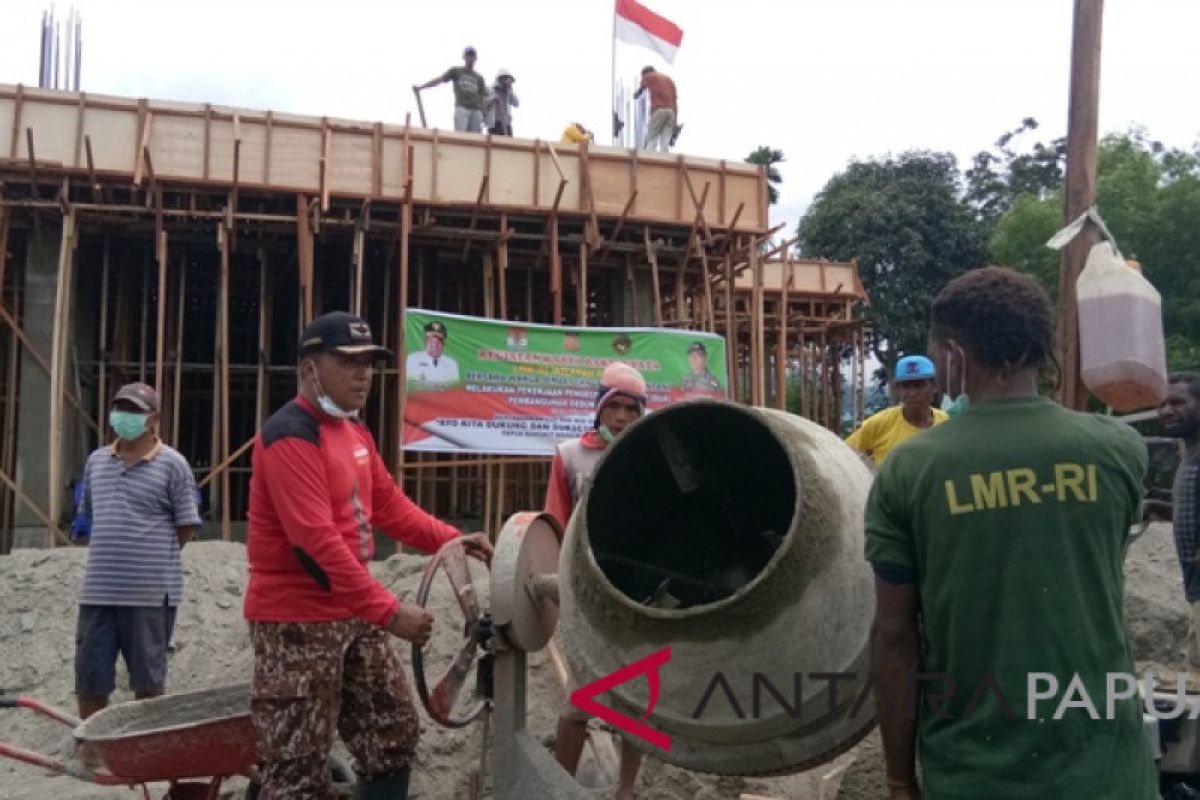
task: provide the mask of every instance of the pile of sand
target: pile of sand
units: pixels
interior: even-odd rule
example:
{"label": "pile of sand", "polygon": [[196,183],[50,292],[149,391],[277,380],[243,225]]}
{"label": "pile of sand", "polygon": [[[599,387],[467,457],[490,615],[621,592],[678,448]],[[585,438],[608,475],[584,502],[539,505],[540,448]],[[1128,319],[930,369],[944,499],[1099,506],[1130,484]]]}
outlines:
{"label": "pile of sand", "polygon": [[[0,690],[9,695],[31,694],[65,709],[72,709],[75,600],[86,552],[80,549],[21,550],[0,558]],[[204,541],[189,546],[184,553],[187,589],[179,614],[170,665],[169,689],[182,692],[250,681],[251,657],[241,605],[247,575],[242,545]],[[1154,525],[1131,549],[1127,564],[1127,606],[1138,661],[1165,668],[1180,668],[1188,620],[1168,525]],[[808,773],[771,779],[725,778],[689,773],[647,758],[639,786],[639,796],[646,799],[728,800],[745,793],[784,798],[815,798],[820,776],[837,766],[850,765],[840,797],[844,800],[885,798],[877,732],[856,748],[833,763]],[[426,719],[413,782],[414,795],[424,799],[465,797],[480,756],[480,724],[449,731]],[[47,776],[39,769],[0,759],[0,785],[8,800],[71,800],[140,797],[128,789],[104,789],[68,778]],[[531,655],[529,674],[529,729],[548,741],[564,695],[544,652]],[[25,711],[0,710],[0,740],[47,753],[63,744],[66,728]],[[415,593],[426,558],[398,555],[371,566],[375,575],[402,597]],[[433,650],[435,663],[457,645],[459,612],[442,579],[430,605],[441,622]],[[116,700],[129,699],[122,671]],[[239,796],[243,782],[234,781],[225,796]],[[408,646],[397,643],[407,664]]]}

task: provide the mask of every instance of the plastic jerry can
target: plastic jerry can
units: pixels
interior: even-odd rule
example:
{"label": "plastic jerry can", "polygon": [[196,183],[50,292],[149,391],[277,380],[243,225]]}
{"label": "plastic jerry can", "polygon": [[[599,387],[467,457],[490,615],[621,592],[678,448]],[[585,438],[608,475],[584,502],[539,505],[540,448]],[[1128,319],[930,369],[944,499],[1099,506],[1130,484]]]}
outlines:
{"label": "plastic jerry can", "polygon": [[1168,382],[1160,294],[1138,270],[1129,266],[1111,244],[1103,242],[1093,245],[1076,285],[1079,327],[1081,378],[1088,390],[1114,410],[1128,412],[1158,405],[1167,396]]}

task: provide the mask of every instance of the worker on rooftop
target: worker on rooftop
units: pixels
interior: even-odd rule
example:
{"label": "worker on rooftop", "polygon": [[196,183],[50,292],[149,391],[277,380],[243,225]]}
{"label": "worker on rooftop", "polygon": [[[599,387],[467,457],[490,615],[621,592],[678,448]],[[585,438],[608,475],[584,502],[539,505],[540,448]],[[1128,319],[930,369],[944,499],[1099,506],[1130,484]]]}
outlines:
{"label": "worker on rooftop", "polygon": [[876,606],[872,637],[871,669],[891,800],[954,798],[1155,800],[1159,796],[1153,757],[1146,737],[1123,604],[1123,562],[1132,527],[1138,523],[1148,456],[1142,438],[1130,427],[1109,417],[1071,411],[1038,394],[1038,373],[1053,352],[1054,313],[1048,297],[1033,278],[1009,269],[990,267],[969,271],[947,284],[933,301],[929,351],[938,367],[938,382],[966,410],[896,449],[877,471],[865,512],[866,555],[875,573]]}
{"label": "worker on rooftop", "polygon": [[[392,480],[370,433],[358,417],[369,396],[376,361],[393,357],[390,351],[374,343],[367,322],[343,311],[321,315],[306,327],[299,342],[298,396],[265,421],[255,441],[252,458],[247,546],[250,577],[244,605],[255,660],[251,710],[258,737],[263,800],[333,797],[327,760],[336,730],[355,758],[361,800],[402,800],[407,797],[410,766],[419,735],[419,723],[402,665],[389,636],[422,645],[430,638],[433,614],[411,602],[399,602],[366,568],[374,554],[374,529],[423,552],[433,552],[461,532],[417,507]],[[484,534],[465,537],[470,555],[489,561],[492,547]]]}
{"label": "worker on rooftop", "polygon": [[644,150],[668,152],[675,138],[677,114],[677,93],[674,81],[668,76],[655,70],[653,66],[645,66],[642,71],[641,83],[634,95],[635,99],[640,98],[644,91],[649,91],[651,113],[647,127]]}
{"label": "worker on rooftop", "polygon": [[475,68],[477,53],[473,46],[467,46],[463,52],[464,67],[450,67],[445,73],[424,83],[413,87],[418,92],[445,82],[452,82],[455,100],[454,123],[455,131],[480,133],[483,128],[483,111],[489,92],[485,79]]}
{"label": "worker on rooftop", "polygon": [[[647,386],[643,377],[633,366],[615,361],[604,369],[597,392],[595,407],[594,429],[573,440],[557,445],[552,463],[544,510],[556,518],[565,528],[573,510],[583,495],[597,464],[611,443],[630,425],[644,414],[647,402]],[[560,712],[555,739],[555,758],[570,773],[575,774],[589,732],[587,714],[568,701]],[[642,758],[641,752],[628,743],[622,742],[616,800],[631,800]],[[568,699],[578,687],[573,677],[567,692]]]}
{"label": "worker on rooftop", "polygon": [[488,131],[494,135],[513,137],[512,117],[512,109],[519,106],[519,101],[513,88],[515,81],[513,74],[507,68],[501,68],[497,73],[496,79],[488,98],[485,102],[485,125]]}
{"label": "worker on rooftop", "polygon": [[882,464],[892,450],[907,439],[947,420],[947,412],[931,407],[936,393],[935,369],[933,363],[925,356],[906,356],[897,362],[894,377],[894,385],[901,403],[870,416],[846,441],[855,450],[872,460],[875,466]]}
{"label": "worker on rooftop", "polygon": [[582,123],[576,122],[571,122],[564,130],[560,140],[563,144],[577,144],[594,141],[594,134],[585,127]]}

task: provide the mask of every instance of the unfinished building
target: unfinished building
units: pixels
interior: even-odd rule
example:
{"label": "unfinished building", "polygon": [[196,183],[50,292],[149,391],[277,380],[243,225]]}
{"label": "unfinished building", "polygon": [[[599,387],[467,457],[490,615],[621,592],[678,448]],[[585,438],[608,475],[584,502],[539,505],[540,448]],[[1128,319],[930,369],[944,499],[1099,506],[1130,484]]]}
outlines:
{"label": "unfinished building", "polygon": [[[864,299],[854,266],[770,260],[765,175],[759,168],[739,162],[429,130],[408,125],[360,122],[0,85],[0,484],[0,553],[17,544],[66,542],[76,484],[88,452],[103,440],[106,401],[122,382],[141,379],[157,387],[163,399],[163,437],[189,458],[202,485],[211,529],[226,538],[237,537],[246,515],[250,447],[259,423],[294,394],[297,337],[306,321],[327,310],[348,309],[365,316],[386,346],[404,353],[404,309],[411,306],[508,320],[590,326],[663,326],[724,333],[736,358],[733,387],[739,400],[784,405],[789,374],[803,372],[808,414],[836,428],[843,356],[862,351],[856,305]],[[402,453],[404,366],[382,370],[365,416],[390,466],[412,496],[433,512],[493,529],[511,510],[540,505],[548,460]]]}

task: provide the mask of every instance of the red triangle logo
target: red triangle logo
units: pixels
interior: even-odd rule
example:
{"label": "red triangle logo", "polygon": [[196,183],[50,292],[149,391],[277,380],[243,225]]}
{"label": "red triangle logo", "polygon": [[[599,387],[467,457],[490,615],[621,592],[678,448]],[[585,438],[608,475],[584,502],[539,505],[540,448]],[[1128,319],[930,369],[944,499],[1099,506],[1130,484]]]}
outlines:
{"label": "red triangle logo", "polygon": [[648,719],[657,704],[661,683],[659,668],[670,660],[670,646],[658,651],[576,690],[570,697],[571,703],[580,709],[607,722],[620,730],[667,751],[671,750],[671,740],[668,735],[597,702],[593,698],[644,674],[649,684],[650,692],[649,705],[641,720]]}

